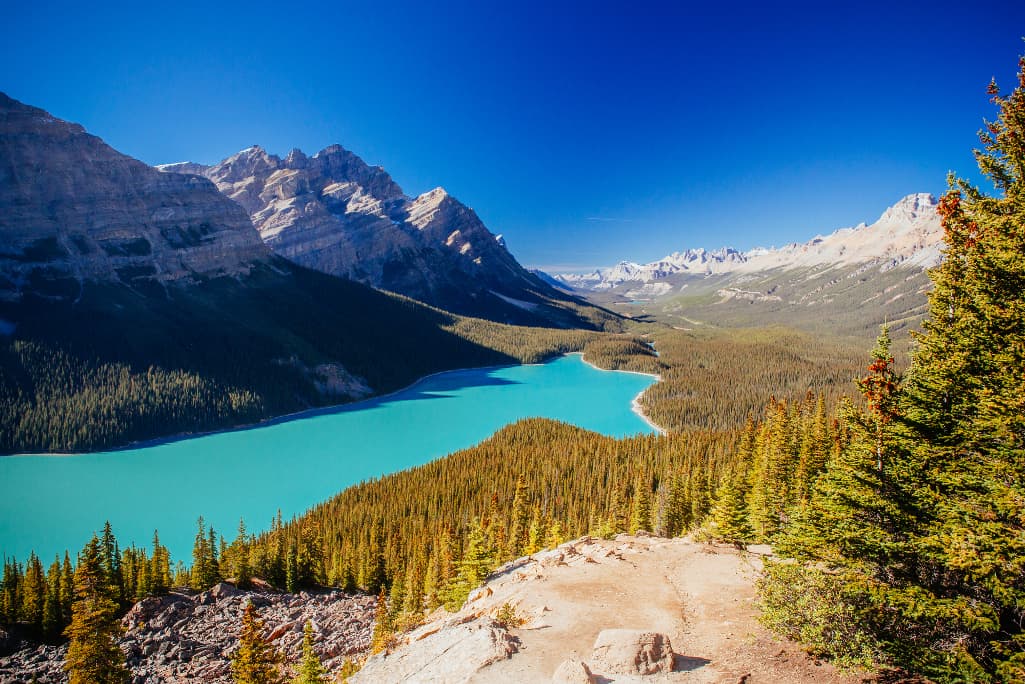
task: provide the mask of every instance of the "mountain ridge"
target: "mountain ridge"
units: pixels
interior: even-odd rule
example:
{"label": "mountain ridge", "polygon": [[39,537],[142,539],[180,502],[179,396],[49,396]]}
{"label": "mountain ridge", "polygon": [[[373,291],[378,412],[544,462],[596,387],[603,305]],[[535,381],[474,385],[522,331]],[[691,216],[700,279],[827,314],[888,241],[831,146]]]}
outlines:
{"label": "mountain ridge", "polygon": [[[744,252],[728,247],[711,250],[701,248],[678,251],[646,264],[624,261],[610,267],[583,274],[562,273],[550,275],[556,280],[580,291],[609,291],[629,283],[650,285],[674,276],[701,276],[750,273],[772,270],[831,265],[846,266],[876,261],[883,270],[897,266],[928,267],[939,264],[942,236],[935,197],[927,193],[914,193],[906,196],[890,207],[873,223],[837,229],[830,233],[817,235],[802,243],[795,242],[778,247],[757,247]],[[667,294],[672,288],[649,287],[648,294]]]}
{"label": "mountain ridge", "polygon": [[295,148],[283,158],[254,145],[211,165],[182,162],[155,167],[167,173],[199,174],[213,181],[221,192],[245,208],[265,243],[276,253],[303,266],[408,296],[450,311],[504,322],[534,324],[578,324],[574,315],[565,309],[580,304],[575,298],[523,268],[510,253],[502,236],[491,233],[473,210],[439,187],[414,197],[408,196],[382,167],[369,165],[354,153],[336,143],[310,156]]}

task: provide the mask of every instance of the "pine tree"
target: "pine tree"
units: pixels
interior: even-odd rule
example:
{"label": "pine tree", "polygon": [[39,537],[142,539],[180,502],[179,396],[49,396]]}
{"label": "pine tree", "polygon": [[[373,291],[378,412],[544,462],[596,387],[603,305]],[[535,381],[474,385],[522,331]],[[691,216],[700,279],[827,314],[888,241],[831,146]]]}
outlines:
{"label": "pine tree", "polygon": [[208,566],[210,553],[208,549],[208,538],[206,533],[204,520],[201,515],[197,521],[197,533],[195,537],[192,555],[193,561],[190,571],[190,585],[193,590],[201,591],[209,587],[207,583],[211,570]]}
{"label": "pine tree", "polygon": [[472,590],[481,584],[495,566],[494,552],[489,543],[486,532],[481,521],[477,521],[471,529],[468,535],[462,559],[458,564],[458,570],[457,574],[450,583],[445,600],[446,607],[452,610],[458,609]]}
{"label": "pine tree", "polygon": [[167,591],[172,583],[170,567],[170,556],[168,550],[160,542],[158,532],[154,529],[152,555],[150,559],[150,568],[149,572],[150,584],[150,589],[154,594],[159,595]]}
{"label": "pine tree", "polygon": [[42,620],[42,630],[44,638],[52,640],[58,637],[66,624],[63,619],[61,597],[61,566],[59,558],[55,557],[54,561],[49,568],[46,577],[46,592]]}
{"label": "pine tree", "polygon": [[425,565],[422,550],[412,558],[408,559],[404,583],[402,612],[413,617],[422,615],[424,609]]}
{"label": "pine tree", "polygon": [[666,503],[663,521],[663,534],[668,537],[675,537],[685,533],[689,524],[689,503],[686,497],[684,480],[682,475],[678,474],[673,477],[669,486],[669,493]]}
{"label": "pine tree", "polygon": [[403,612],[405,599],[405,584],[403,577],[395,577],[392,582],[389,593],[389,601],[390,619],[395,624],[399,624],[399,620],[400,616]]}
{"label": "pine tree", "polygon": [[43,567],[38,557],[34,553],[30,553],[21,582],[21,596],[20,619],[28,624],[37,633],[42,630],[44,607],[46,596],[46,580]]}
{"label": "pine tree", "polygon": [[74,597],[75,591],[74,572],[69,553],[66,549],[61,568],[60,594],[61,600],[61,624],[67,625],[71,622]]}
{"label": "pine tree", "polygon": [[565,542],[565,531],[562,523],[558,520],[553,520],[548,528],[545,540],[545,548],[554,548]]}
{"label": "pine tree", "polygon": [[530,509],[528,505],[528,489],[525,480],[522,475],[517,479],[512,508],[508,549],[506,556],[511,559],[516,558],[527,553],[531,515]]}
{"label": "pine tree", "polygon": [[957,644],[934,654],[913,648],[911,656],[929,675],[999,681],[1025,681],[1025,536],[1021,531],[1025,514],[1025,57],[1019,61],[1018,86],[1005,97],[993,83],[989,88],[999,115],[980,132],[983,149],[975,152],[979,167],[998,191],[992,197],[965,180],[950,177],[951,189],[940,202],[946,250],[942,264],[931,273],[934,286],[929,298],[929,315],[909,372],[902,407],[907,417],[901,428],[901,445],[907,452],[908,479],[916,484],[915,497],[932,521],[916,541],[917,589],[926,591],[927,600],[910,601],[905,623],[927,642]]}
{"label": "pine tree", "polygon": [[270,644],[262,637],[263,625],[252,603],[248,602],[245,607],[242,619],[242,625],[238,648],[231,659],[231,673],[236,684],[272,684],[279,681],[278,665],[281,659]]}
{"label": "pine tree", "polygon": [[629,532],[635,535],[639,530],[652,531],[652,509],[650,488],[645,481],[639,479],[635,485],[630,517]]}
{"label": "pine tree", "polygon": [[738,477],[730,473],[724,478],[722,483],[717,490],[714,504],[711,511],[710,516],[715,527],[715,535],[723,541],[733,544],[740,548],[750,539],[752,534],[748,521],[748,512],[744,492],[737,483]]}
{"label": "pine tree", "polygon": [[250,562],[250,558],[249,537],[245,526],[244,519],[240,518],[239,525],[236,538],[231,547],[233,565],[230,571],[233,573],[237,587],[248,588],[252,578],[252,568]]}
{"label": "pine tree", "polygon": [[[219,563],[217,537],[214,529],[211,525],[208,530],[208,537],[205,547],[205,551],[207,555],[205,562],[206,573],[203,579],[204,588],[208,588],[218,583],[221,579],[220,567]],[[223,545],[223,538],[221,542]]]}
{"label": "pine tree", "polygon": [[294,593],[298,591],[299,586],[298,550],[296,544],[290,544],[286,553],[285,570],[285,588],[287,592]]}
{"label": "pine tree", "polygon": [[105,521],[101,539],[101,548],[102,552],[101,559],[102,566],[110,591],[110,595],[115,602],[120,603],[125,600],[124,585],[121,569],[120,554],[117,541],[112,531],[110,523]]}
{"label": "pine tree", "polygon": [[325,684],[329,681],[326,670],[322,664],[313,647],[313,631],[311,622],[307,620],[304,627],[303,654],[298,673],[296,677],[292,679],[292,684]]}
{"label": "pine tree", "polygon": [[125,665],[125,656],[115,641],[120,634],[120,624],[117,618],[117,606],[113,598],[108,574],[109,558],[105,556],[108,547],[102,545],[95,534],[80,554],[74,578],[75,598],[72,609],[72,620],[64,634],[70,639],[65,665],[70,684],[107,684],[122,683],[128,680],[129,673]]}
{"label": "pine tree", "polygon": [[370,650],[371,654],[379,653],[385,650],[391,641],[395,630],[387,603],[387,598],[384,587],[382,586],[378,595],[375,611],[375,618]]}
{"label": "pine tree", "polygon": [[540,508],[535,506],[531,515],[531,519],[529,525],[526,544],[523,552],[527,555],[535,554],[543,548],[544,523],[542,519]]}
{"label": "pine tree", "polygon": [[[836,606],[870,633],[887,658],[939,681],[1025,682],[1025,389],[1025,58],[1021,59],[1018,87],[1006,98],[990,87],[1000,114],[980,135],[984,149],[975,153],[980,167],[1001,196],[991,197],[964,180],[951,178],[951,189],[939,203],[946,248],[942,264],[930,273],[929,313],[904,382],[893,372],[886,331],[879,337],[868,376],[859,382],[868,410],[845,406],[837,446],[812,490],[806,543],[787,544],[793,553],[829,563],[834,569],[828,576]],[[769,570],[809,588],[816,571],[807,567],[802,578],[785,569]]]}

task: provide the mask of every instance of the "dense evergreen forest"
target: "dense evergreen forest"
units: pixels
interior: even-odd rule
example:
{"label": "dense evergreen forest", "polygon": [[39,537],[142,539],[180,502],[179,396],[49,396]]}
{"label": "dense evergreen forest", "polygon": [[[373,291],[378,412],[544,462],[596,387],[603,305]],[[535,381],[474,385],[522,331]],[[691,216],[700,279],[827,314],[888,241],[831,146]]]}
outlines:
{"label": "dense evergreen forest", "polygon": [[[30,296],[18,304],[0,303],[0,319],[17,323],[13,336],[0,339],[0,453],[35,451],[82,451],[121,446],[137,440],[229,427],[301,410],[350,400],[347,387],[380,393],[395,390],[425,375],[445,369],[539,361],[567,351],[579,350],[596,332],[515,326],[455,316],[410,300],[281,262],[285,273],[258,268],[242,283],[234,279],[215,279],[190,287],[169,287],[158,292],[140,292],[121,286],[87,285],[77,302],[44,300]],[[578,306],[578,317],[599,328],[619,329],[619,319],[598,309]]]}

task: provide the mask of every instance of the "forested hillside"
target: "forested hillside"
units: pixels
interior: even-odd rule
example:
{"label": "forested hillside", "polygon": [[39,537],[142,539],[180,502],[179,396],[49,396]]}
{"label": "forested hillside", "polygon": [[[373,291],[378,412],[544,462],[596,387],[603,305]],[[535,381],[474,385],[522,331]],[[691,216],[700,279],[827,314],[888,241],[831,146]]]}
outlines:
{"label": "forested hillside", "polygon": [[[136,440],[228,427],[317,406],[333,404],[396,389],[424,375],[446,369],[536,361],[579,348],[596,333],[587,331],[520,327],[458,317],[410,300],[278,261],[276,268],[257,268],[246,278],[216,278],[188,287],[169,287],[156,293],[112,285],[87,285],[76,301],[28,296],[19,303],[0,302],[0,318],[15,324],[14,334],[0,340],[0,451],[80,451],[119,446]],[[596,325],[617,325],[615,317],[591,309]]]}

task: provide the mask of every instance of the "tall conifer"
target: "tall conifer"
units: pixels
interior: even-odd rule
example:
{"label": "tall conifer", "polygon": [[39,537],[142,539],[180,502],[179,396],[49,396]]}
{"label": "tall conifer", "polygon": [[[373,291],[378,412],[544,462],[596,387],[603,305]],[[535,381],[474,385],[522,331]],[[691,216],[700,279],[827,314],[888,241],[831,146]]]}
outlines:
{"label": "tall conifer", "polygon": [[110,557],[106,555],[108,547],[102,545],[95,534],[80,554],[74,578],[75,598],[73,605],[71,622],[65,632],[70,641],[65,664],[70,684],[120,684],[127,681],[129,674],[125,666],[125,657],[116,641],[121,632],[120,624],[117,618],[117,606],[113,598],[107,570],[109,566]]}

